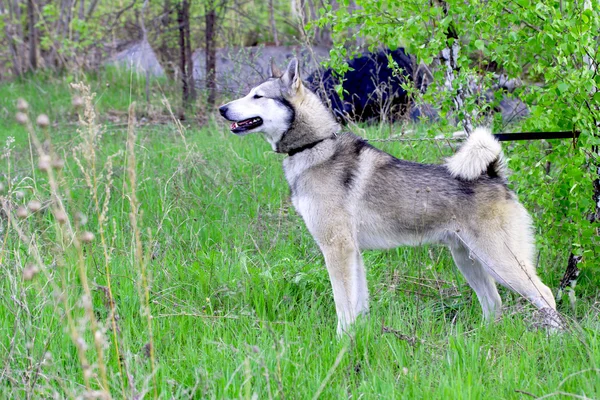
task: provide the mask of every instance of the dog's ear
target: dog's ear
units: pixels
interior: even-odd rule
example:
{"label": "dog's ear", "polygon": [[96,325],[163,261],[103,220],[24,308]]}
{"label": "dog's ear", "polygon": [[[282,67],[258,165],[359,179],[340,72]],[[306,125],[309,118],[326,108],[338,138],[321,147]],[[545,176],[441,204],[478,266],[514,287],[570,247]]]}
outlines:
{"label": "dog's ear", "polygon": [[290,95],[295,94],[301,86],[301,82],[298,59],[294,57],[290,62],[285,73],[281,77],[282,82],[286,85]]}
{"label": "dog's ear", "polygon": [[283,75],[282,74],[281,70],[277,67],[275,63],[274,58],[271,57],[270,62],[269,69],[268,73],[270,77],[275,78],[279,78]]}

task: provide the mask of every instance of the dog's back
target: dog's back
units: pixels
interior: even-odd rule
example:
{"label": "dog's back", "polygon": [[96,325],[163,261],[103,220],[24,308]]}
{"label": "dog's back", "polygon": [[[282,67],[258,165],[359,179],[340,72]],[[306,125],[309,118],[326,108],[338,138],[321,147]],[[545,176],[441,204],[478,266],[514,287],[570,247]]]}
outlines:
{"label": "dog's back", "polygon": [[[286,161],[285,169],[288,176],[293,198],[303,198],[321,202],[323,197],[333,201],[351,217],[358,228],[358,238],[361,248],[390,248],[405,244],[416,244],[428,242],[445,242],[449,232],[483,223],[481,219],[488,215],[485,210],[493,208],[495,204],[514,201],[514,197],[506,185],[503,169],[489,169],[484,165],[475,178],[472,171],[459,171],[454,176],[451,168],[457,161],[450,160],[449,165],[422,164],[398,159],[370,145],[360,138],[350,133],[344,133],[317,155],[309,154]],[[497,151],[494,157],[499,159],[502,155]],[[291,176],[299,169],[302,174]]]}

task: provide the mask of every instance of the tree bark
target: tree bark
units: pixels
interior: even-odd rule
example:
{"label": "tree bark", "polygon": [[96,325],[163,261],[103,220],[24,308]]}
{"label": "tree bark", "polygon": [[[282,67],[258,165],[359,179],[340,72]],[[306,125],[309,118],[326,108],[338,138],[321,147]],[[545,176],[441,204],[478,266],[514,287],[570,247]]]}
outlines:
{"label": "tree bark", "polygon": [[191,49],[190,30],[190,4],[188,0],[182,0],[178,7],[179,40],[180,48],[180,67],[182,75],[182,92],[184,105],[188,105],[196,98],[193,76],[193,62]]}
{"label": "tree bark", "polygon": [[[140,20],[140,24],[142,31],[143,36],[142,40],[143,42],[143,46],[146,46],[150,47],[147,36],[147,31],[145,23],[146,13],[148,4],[148,0],[145,0],[143,4],[142,9]],[[149,83],[150,79],[150,72],[147,67],[145,70],[145,85],[146,103],[149,103],[150,91]]]}
{"label": "tree bark", "polygon": [[36,70],[38,66],[37,57],[37,39],[35,23],[36,24],[34,5],[34,0],[28,0],[28,4],[27,8],[28,18],[29,40],[28,39],[29,49],[29,64],[30,70]]}
{"label": "tree bark", "polygon": [[171,0],[164,0],[162,13],[159,26],[160,38],[160,44],[158,48],[158,55],[167,76],[171,79],[175,76],[175,68],[172,62],[173,58],[171,49],[169,43],[172,19],[171,18]]}
{"label": "tree bark", "polygon": [[13,0],[13,8],[14,16],[13,20],[16,24],[14,26],[16,30],[15,34],[16,38],[15,46],[17,50],[17,55],[20,61],[19,62],[21,74],[27,70],[27,62],[25,53],[25,45],[26,41],[25,35],[21,21],[22,21],[21,4],[21,0]]}
{"label": "tree bark", "polygon": [[269,0],[268,7],[269,5],[269,12],[271,29],[275,46],[279,46],[278,33],[276,27],[275,18],[274,13],[273,0]]}
{"label": "tree bark", "polygon": [[85,16],[85,0],[79,0],[79,11],[78,18],[82,21],[84,20]]}
{"label": "tree bark", "polygon": [[567,292],[571,307],[574,309],[576,299],[574,291],[580,271],[578,265],[582,260],[582,256],[575,256],[572,252],[569,258],[567,267],[564,275],[560,282],[559,287],[556,298],[558,302],[561,302],[564,291],[568,291]]}
{"label": "tree bark", "polygon": [[[85,15],[85,0],[79,0],[79,7],[78,14],[78,18],[80,21],[84,21]],[[79,41],[80,36],[79,32],[76,32],[75,39],[75,41]]]}
{"label": "tree bark", "polygon": [[183,0],[186,5],[186,15],[185,34],[186,38],[185,42],[186,48],[187,74],[189,95],[190,101],[196,101],[196,91],[194,78],[193,73],[193,61],[191,41],[190,22],[190,2],[187,0]]}
{"label": "tree bark", "polygon": [[92,0],[92,1],[89,7],[86,15],[85,18],[86,21],[90,19],[93,14],[98,3],[98,0]]}
{"label": "tree bark", "polygon": [[[445,76],[446,76],[445,83],[446,89],[452,93],[454,89],[453,83],[457,76],[460,70],[458,66],[458,60],[460,52],[460,40],[454,24],[451,21],[446,33],[447,47],[442,50],[441,57],[446,67]],[[463,110],[463,128],[468,136],[474,129],[471,115],[464,109],[465,98],[468,94],[468,89],[460,85],[456,89],[453,99],[455,111],[457,115]],[[449,13],[448,4],[444,1],[440,1],[445,16],[448,17]]]}
{"label": "tree bark", "polygon": [[214,108],[216,97],[216,63],[215,30],[217,17],[215,0],[208,0],[206,8],[205,23],[206,27],[205,34],[206,66],[206,85],[208,93],[207,104],[210,109]]}
{"label": "tree bark", "polygon": [[182,83],[182,98],[184,105],[187,105],[189,98],[188,83],[186,69],[187,64],[186,57],[185,30],[185,23],[184,6],[183,2],[177,6],[178,16],[179,39],[180,55],[180,67]]}
{"label": "tree bark", "polygon": [[19,56],[18,41],[14,36],[17,35],[14,21],[15,19],[14,12],[13,14],[11,3],[8,3],[8,8],[5,7],[4,2],[0,0],[0,11],[3,14],[8,14],[8,17],[4,27],[5,29],[5,33],[7,37],[8,45],[12,58],[12,65],[13,75],[18,77],[21,76],[21,61]]}

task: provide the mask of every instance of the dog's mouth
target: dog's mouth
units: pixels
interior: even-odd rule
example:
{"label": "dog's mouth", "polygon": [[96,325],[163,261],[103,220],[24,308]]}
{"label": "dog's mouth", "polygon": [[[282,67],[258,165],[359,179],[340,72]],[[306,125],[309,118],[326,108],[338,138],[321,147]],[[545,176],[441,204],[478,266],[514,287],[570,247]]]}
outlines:
{"label": "dog's mouth", "polygon": [[245,120],[233,122],[230,127],[230,130],[234,133],[241,133],[255,128],[261,126],[263,122],[262,118],[258,117],[254,117]]}

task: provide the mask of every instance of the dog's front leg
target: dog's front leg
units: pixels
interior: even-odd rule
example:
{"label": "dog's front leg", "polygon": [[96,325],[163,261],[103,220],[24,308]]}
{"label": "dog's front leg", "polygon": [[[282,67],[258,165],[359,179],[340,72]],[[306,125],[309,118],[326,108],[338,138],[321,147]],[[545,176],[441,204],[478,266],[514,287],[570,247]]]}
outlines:
{"label": "dog's front leg", "polygon": [[321,246],[332,286],[338,321],[337,330],[338,336],[341,336],[355,321],[358,316],[368,312],[368,292],[366,282],[366,277],[361,255],[357,245],[349,239],[345,240],[338,238],[330,243]]}

